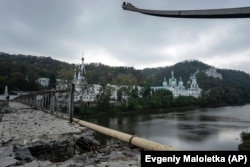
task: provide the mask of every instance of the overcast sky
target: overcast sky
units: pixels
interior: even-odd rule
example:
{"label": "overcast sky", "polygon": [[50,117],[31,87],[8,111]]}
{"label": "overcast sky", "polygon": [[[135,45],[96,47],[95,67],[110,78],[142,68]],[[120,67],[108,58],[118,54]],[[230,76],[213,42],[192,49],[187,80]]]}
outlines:
{"label": "overcast sky", "polygon": [[[149,67],[160,67],[173,65],[181,61],[193,59],[198,60],[218,68],[234,69],[244,71],[250,74],[250,19],[188,19],[166,18],[145,15],[138,13],[122,10],[122,0],[0,0],[0,52],[4,52],[12,54],[24,54],[40,56],[48,56],[55,59],[71,63],[80,63],[83,51],[86,64],[93,62],[114,66],[132,66],[138,69]],[[138,8],[161,10],[178,10],[219,8],[242,7],[250,6],[250,0],[211,0],[207,1],[197,0],[127,0]]]}

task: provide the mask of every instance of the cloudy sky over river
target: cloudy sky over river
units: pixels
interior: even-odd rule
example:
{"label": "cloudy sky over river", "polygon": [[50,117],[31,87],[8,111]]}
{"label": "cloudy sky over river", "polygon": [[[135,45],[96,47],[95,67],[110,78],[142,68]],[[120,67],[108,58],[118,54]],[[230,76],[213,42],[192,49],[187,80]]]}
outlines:
{"label": "cloudy sky over river", "polygon": [[[83,51],[86,63],[97,62],[113,66],[132,66],[138,69],[149,67],[169,66],[181,61],[186,60],[195,59],[219,68],[229,68],[244,71],[250,73],[250,33],[249,29],[250,25],[250,18],[244,19],[187,19],[165,18],[150,16],[128,11],[122,9],[122,0],[40,0],[35,1],[31,0],[0,0],[0,52],[4,52],[14,54],[24,54],[40,56],[48,56],[53,58],[71,63],[79,63]],[[250,0],[211,0],[207,1],[195,0],[129,0],[128,2],[139,8],[161,10],[181,10],[244,7],[250,6]]]}

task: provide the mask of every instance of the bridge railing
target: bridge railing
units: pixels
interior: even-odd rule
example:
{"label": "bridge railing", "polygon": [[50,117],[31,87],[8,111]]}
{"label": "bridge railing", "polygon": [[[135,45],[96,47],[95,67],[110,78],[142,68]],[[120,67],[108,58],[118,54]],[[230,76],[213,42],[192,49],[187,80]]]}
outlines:
{"label": "bridge railing", "polygon": [[46,90],[33,92],[16,97],[14,100],[15,101],[25,104],[33,108],[38,109],[52,113],[60,116],[69,118],[72,123],[73,118],[74,102],[74,83],[73,85],[72,83],[71,88],[63,90]]}

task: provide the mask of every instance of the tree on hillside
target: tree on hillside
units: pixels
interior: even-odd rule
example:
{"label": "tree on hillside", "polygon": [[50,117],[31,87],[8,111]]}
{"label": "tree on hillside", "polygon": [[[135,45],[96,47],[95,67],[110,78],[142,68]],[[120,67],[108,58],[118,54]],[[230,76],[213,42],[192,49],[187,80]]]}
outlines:
{"label": "tree on hillside", "polygon": [[174,99],[173,96],[172,92],[168,90],[164,89],[158,89],[160,90],[158,90],[153,91],[152,89],[152,93],[151,102],[152,108],[168,108],[172,106],[173,100]]}
{"label": "tree on hillside", "polygon": [[15,90],[20,90],[24,89],[25,90],[27,86],[27,81],[25,81],[25,77],[22,73],[18,72],[15,72],[11,73],[10,81],[14,87],[12,85],[12,89]]}
{"label": "tree on hillside", "polygon": [[50,86],[49,87],[53,89],[57,88],[56,87],[56,76],[53,74],[51,74],[49,78],[50,80]]}
{"label": "tree on hillside", "polygon": [[109,109],[110,105],[111,88],[106,85],[102,85],[101,90],[100,88],[100,92],[97,96],[97,104],[98,108],[102,111],[107,111]]}

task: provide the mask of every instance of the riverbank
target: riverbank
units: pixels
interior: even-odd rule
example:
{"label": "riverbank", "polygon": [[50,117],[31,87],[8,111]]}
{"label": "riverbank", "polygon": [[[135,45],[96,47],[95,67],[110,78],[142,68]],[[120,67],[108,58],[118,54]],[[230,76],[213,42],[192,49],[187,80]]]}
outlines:
{"label": "riverbank", "polygon": [[224,107],[234,107],[247,105],[248,104],[243,104],[241,105],[211,105],[204,107],[199,106],[195,105],[186,106],[182,107],[172,107],[163,109],[148,109],[132,111],[124,111],[114,108],[111,107],[110,111],[101,111],[97,108],[91,107],[93,108],[86,108],[83,106],[75,106],[74,112],[75,110],[75,117],[79,119],[82,119],[89,118],[87,119],[99,117],[104,117],[109,116],[107,117],[125,116],[129,115],[154,114],[169,113],[178,111],[179,112],[183,112],[197,110],[216,109]]}
{"label": "riverbank", "polygon": [[86,128],[73,123],[69,123],[69,121],[39,110],[36,110],[20,103],[10,102],[7,108],[6,106],[1,113],[2,116],[0,120],[1,137],[0,146],[0,157],[1,167],[14,166],[23,166],[42,167],[51,166],[49,167],[86,166],[90,167],[99,166],[139,166],[140,162],[139,159],[140,151],[137,149],[131,149],[116,142],[108,146],[103,146],[95,139],[94,132]]}
{"label": "riverbank", "polygon": [[242,132],[241,135],[242,142],[239,146],[239,150],[242,151],[250,151],[250,133],[248,132]]}
{"label": "riverbank", "polygon": [[[104,112],[97,109],[91,110],[84,110],[84,107],[83,109],[80,113],[79,109],[80,110],[78,107],[77,110],[79,112],[75,112],[75,117],[79,119],[83,119],[87,118],[87,119],[99,117],[104,117],[108,116],[109,117],[126,116],[137,115],[141,115],[146,114],[144,115],[150,114],[154,114],[169,113],[178,111],[179,112],[183,112],[195,110],[200,109],[218,108],[224,106],[212,106],[208,107],[192,106],[187,106],[185,107],[176,107],[161,109],[149,109],[134,111],[127,111],[115,110],[115,109],[108,111]],[[76,111],[76,108],[75,109]]]}

